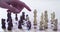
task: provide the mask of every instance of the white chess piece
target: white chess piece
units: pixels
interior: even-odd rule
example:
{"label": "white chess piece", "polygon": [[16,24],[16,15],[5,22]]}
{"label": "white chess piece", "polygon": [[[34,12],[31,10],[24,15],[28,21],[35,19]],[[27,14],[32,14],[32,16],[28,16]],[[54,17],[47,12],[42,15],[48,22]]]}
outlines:
{"label": "white chess piece", "polygon": [[37,19],[36,21],[37,13],[36,8],[34,11],[34,25],[37,25]]}
{"label": "white chess piece", "polygon": [[46,10],[44,13],[44,20],[45,24],[44,25],[46,26],[44,26],[46,30],[48,27],[48,15]]}
{"label": "white chess piece", "polygon": [[44,28],[44,21],[43,12],[41,15],[40,27],[40,30],[43,30]]}

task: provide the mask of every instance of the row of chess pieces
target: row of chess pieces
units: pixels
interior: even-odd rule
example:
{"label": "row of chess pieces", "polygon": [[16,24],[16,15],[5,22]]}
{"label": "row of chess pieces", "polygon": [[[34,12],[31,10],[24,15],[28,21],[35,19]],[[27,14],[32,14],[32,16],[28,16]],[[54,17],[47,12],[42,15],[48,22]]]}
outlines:
{"label": "row of chess pieces", "polygon": [[[43,30],[48,29],[48,22],[49,22],[48,18],[48,14],[47,10],[45,10],[43,15],[43,13],[41,13],[41,17],[40,20],[41,18],[40,23],[39,30]],[[57,31],[58,30],[57,26],[58,22],[58,19],[56,19],[55,14],[55,12],[52,12],[51,14],[51,18],[50,23],[51,21],[51,27],[54,27],[52,29],[54,30],[52,31]],[[34,26],[38,25],[37,24],[37,19],[36,21],[37,14],[37,10],[35,8],[34,13]],[[35,26],[35,28],[36,28],[36,27]]]}
{"label": "row of chess pieces", "polygon": [[[29,16],[27,14],[25,18],[25,12],[22,12],[22,16],[21,14],[20,19],[19,21],[16,13],[16,15],[15,20],[19,22],[17,23],[16,21],[16,24],[18,24],[17,27],[18,25],[18,29],[22,29],[22,25],[24,25],[26,26],[29,31],[31,28],[31,23],[29,19]],[[6,22],[8,23],[8,27],[7,28],[8,30],[12,30],[13,26],[14,28],[13,21],[11,16],[11,12],[7,12],[7,17],[7,21],[5,21],[6,19],[1,19],[2,23],[2,29],[6,29]],[[27,25],[25,25],[25,24],[26,24]]]}
{"label": "row of chess pieces", "polygon": [[[17,20],[19,24],[18,23],[18,28],[21,29],[22,29],[22,25],[24,25],[24,21],[28,21],[25,23],[27,23],[27,27],[29,31],[31,28],[31,20],[30,22],[29,18],[27,14],[25,19],[25,12],[22,12],[22,16],[20,16],[20,20],[19,21],[18,20],[17,13],[15,18],[16,20],[16,22]],[[41,15],[41,19],[40,23],[39,30],[43,30],[48,29],[48,14],[46,10],[43,15],[43,12]],[[55,19],[55,12],[54,12],[52,13],[51,14],[51,27],[53,27],[53,30],[56,31],[57,31],[57,23],[58,25],[57,21],[59,20]],[[7,16],[8,28],[8,30],[11,30],[13,26],[12,22],[11,13],[9,12],[8,11]],[[37,18],[37,12],[38,11],[34,10],[34,20],[33,25],[34,23],[34,29],[38,28],[36,27],[37,25],[36,16]],[[2,19],[2,28],[5,29],[6,28],[5,25],[5,19]]]}

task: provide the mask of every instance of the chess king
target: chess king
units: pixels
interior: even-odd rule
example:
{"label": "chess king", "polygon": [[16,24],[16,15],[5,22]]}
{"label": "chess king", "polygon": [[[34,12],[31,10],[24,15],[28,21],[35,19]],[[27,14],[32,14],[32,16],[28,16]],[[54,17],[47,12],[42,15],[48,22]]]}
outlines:
{"label": "chess king", "polygon": [[34,11],[34,25],[37,25],[37,19],[36,21],[37,13],[36,8]]}
{"label": "chess king", "polygon": [[6,11],[9,11],[15,13],[20,13],[24,7],[29,11],[31,11],[31,10],[24,2],[17,0],[0,0],[0,7],[2,8],[9,9]]}
{"label": "chess king", "polygon": [[35,8],[34,13],[34,23],[33,21],[34,25],[34,29],[38,28],[35,26],[37,26],[37,22],[36,18],[37,16],[37,12]]}

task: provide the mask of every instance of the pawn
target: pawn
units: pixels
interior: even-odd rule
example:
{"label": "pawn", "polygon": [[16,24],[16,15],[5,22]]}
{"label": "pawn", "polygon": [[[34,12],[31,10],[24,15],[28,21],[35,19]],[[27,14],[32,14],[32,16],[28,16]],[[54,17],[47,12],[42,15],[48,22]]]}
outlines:
{"label": "pawn", "polygon": [[5,24],[5,19],[0,20],[2,21],[2,29],[6,29]]}
{"label": "pawn", "polygon": [[13,24],[12,23],[12,19],[9,19],[8,26],[8,30],[12,30]]}
{"label": "pawn", "polygon": [[29,18],[27,14],[26,16],[26,20],[29,20]]}

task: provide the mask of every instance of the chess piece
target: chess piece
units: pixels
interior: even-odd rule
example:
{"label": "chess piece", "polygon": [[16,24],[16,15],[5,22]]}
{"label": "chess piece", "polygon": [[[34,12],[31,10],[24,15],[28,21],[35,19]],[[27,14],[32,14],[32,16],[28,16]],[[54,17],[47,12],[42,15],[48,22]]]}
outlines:
{"label": "chess piece", "polygon": [[2,29],[6,29],[5,23],[5,19],[0,20],[2,21]]}
{"label": "chess piece", "polygon": [[29,18],[27,14],[26,16],[26,20],[29,20]]}
{"label": "chess piece", "polygon": [[25,12],[22,12],[22,20],[25,20]]}
{"label": "chess piece", "polygon": [[[35,8],[34,13],[34,23],[33,21],[34,25],[34,26],[38,25],[37,24],[36,16],[37,18],[37,12]],[[35,28],[36,30],[36,27],[34,27]]]}
{"label": "chess piece", "polygon": [[54,24],[55,16],[55,12],[54,12],[52,13],[51,14],[51,27],[55,26],[52,24]]}
{"label": "chess piece", "polygon": [[44,20],[45,24],[44,29],[48,29],[48,15],[46,10],[44,13]]}
{"label": "chess piece", "polygon": [[40,27],[39,26],[40,30],[43,30],[44,28],[44,21],[43,12],[41,16]]}
{"label": "chess piece", "polygon": [[22,22],[23,25],[23,20],[25,20],[25,12],[22,12],[22,17],[21,15],[20,19]]}
{"label": "chess piece", "polygon": [[51,14],[51,27],[53,27],[53,30],[56,31],[57,31],[57,26],[58,22],[57,24],[57,19],[55,19],[55,12],[54,12],[52,13]]}
{"label": "chess piece", "polygon": [[31,23],[29,19],[28,15],[26,15],[26,19],[27,23],[26,21],[28,30],[32,29],[31,28]]}
{"label": "chess piece", "polygon": [[9,19],[8,26],[8,30],[12,30],[13,24],[12,23],[12,19]]}
{"label": "chess piece", "polygon": [[29,31],[31,28],[31,23],[28,19],[27,23],[27,27]]}
{"label": "chess piece", "polygon": [[17,14],[15,14],[15,19],[17,22],[18,19]]}
{"label": "chess piece", "polygon": [[22,21],[22,16],[21,16],[19,21],[18,24],[18,28],[21,29],[22,29],[23,19]]}
{"label": "chess piece", "polygon": [[11,20],[11,11],[10,13],[8,9],[7,11],[7,22],[8,22],[10,18]]}
{"label": "chess piece", "polygon": [[58,25],[57,21],[59,20],[55,19],[54,26],[53,30],[56,31],[57,31],[57,23]]}

